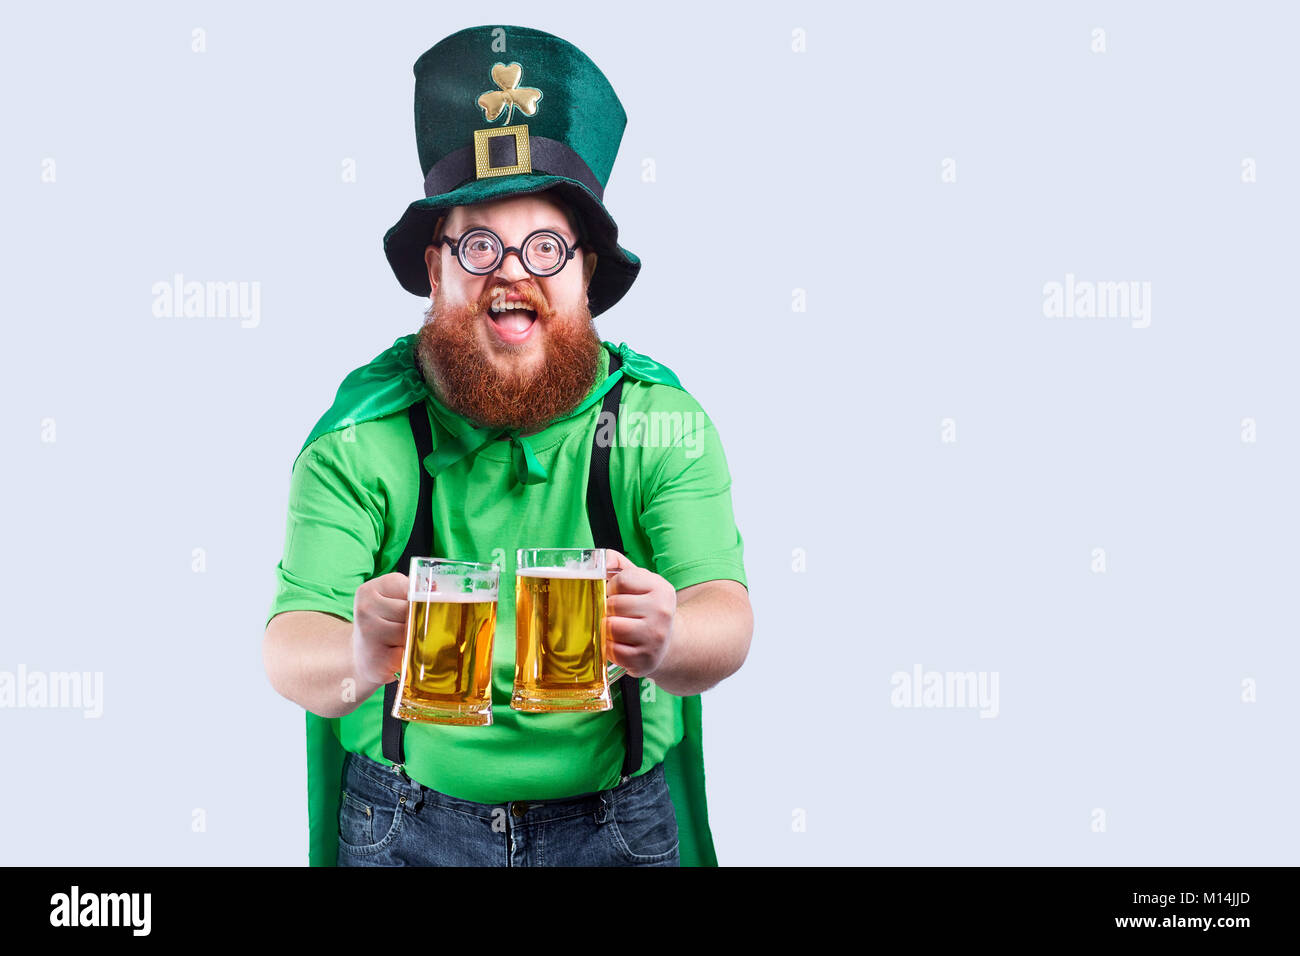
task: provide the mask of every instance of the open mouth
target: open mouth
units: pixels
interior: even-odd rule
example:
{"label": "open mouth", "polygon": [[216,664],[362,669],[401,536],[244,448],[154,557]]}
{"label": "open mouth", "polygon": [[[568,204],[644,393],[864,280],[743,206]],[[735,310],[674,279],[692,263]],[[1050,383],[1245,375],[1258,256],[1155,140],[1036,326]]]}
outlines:
{"label": "open mouth", "polygon": [[529,337],[536,322],[537,314],[535,310],[528,308],[521,308],[512,305],[498,309],[494,306],[487,313],[496,334],[503,340],[512,344],[524,341]]}

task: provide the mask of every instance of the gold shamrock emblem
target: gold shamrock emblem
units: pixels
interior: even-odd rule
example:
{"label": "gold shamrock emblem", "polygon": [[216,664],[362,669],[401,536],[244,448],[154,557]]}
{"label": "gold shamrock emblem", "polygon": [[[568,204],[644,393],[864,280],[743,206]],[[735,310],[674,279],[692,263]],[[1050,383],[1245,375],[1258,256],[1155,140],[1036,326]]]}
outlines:
{"label": "gold shamrock emblem", "polygon": [[542,92],[535,88],[519,88],[523,68],[517,61],[507,65],[498,62],[491,69],[491,77],[500,89],[484,92],[478,97],[477,104],[483,109],[487,122],[494,122],[508,108],[504,124],[509,124],[514,108],[518,107],[527,116],[535,115]]}

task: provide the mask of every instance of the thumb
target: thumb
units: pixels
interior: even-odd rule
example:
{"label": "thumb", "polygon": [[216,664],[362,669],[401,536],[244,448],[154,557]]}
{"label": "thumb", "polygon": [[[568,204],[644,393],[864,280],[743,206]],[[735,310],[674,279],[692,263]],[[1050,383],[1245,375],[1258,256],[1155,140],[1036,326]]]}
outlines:
{"label": "thumb", "polygon": [[409,581],[408,576],[401,572],[395,571],[384,575],[377,579],[377,584],[380,594],[387,597],[404,599],[408,597]]}
{"label": "thumb", "polygon": [[607,579],[613,574],[630,567],[634,566],[626,556],[614,549],[610,548],[605,548],[605,553],[606,575]]}

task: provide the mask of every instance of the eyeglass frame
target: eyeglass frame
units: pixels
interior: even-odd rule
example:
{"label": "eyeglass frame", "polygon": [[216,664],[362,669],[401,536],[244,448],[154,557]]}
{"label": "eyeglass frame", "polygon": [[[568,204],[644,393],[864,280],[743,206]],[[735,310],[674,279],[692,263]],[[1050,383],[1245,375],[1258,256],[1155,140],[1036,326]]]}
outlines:
{"label": "eyeglass frame", "polygon": [[[489,275],[500,268],[508,254],[515,253],[524,269],[531,275],[537,278],[549,278],[558,275],[576,255],[577,249],[581,247],[581,237],[577,246],[570,246],[563,236],[553,229],[547,228],[537,229],[527,235],[519,246],[505,246],[504,241],[495,231],[487,227],[477,226],[465,230],[455,241],[444,235],[435,240],[437,244],[447,243],[458,263],[465,272],[479,277]],[[523,255],[523,250],[533,237],[543,233],[554,237],[561,245],[564,255],[556,269],[548,273],[539,273],[530,268]],[[499,257],[493,264],[482,271],[470,269],[460,255],[460,245],[465,237],[478,232],[485,232],[493,237],[501,248]]]}

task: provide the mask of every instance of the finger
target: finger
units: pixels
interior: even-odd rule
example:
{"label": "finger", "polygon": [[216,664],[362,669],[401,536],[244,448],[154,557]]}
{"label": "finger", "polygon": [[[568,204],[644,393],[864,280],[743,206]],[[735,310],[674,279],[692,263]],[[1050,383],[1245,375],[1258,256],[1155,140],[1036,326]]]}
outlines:
{"label": "finger", "polygon": [[649,592],[654,588],[658,575],[647,569],[631,566],[621,571],[615,576],[607,580],[606,585],[607,594],[644,594]]}
{"label": "finger", "polygon": [[621,618],[607,618],[606,623],[609,642],[629,648],[638,648],[645,642],[645,628],[640,620],[636,618]]}
{"label": "finger", "polygon": [[389,619],[384,619],[384,626],[373,628],[375,639],[380,643],[391,648],[404,648],[407,640],[406,620],[396,621]]}
{"label": "finger", "polygon": [[393,571],[374,579],[378,593],[391,598],[407,598],[409,590],[409,580],[407,575],[401,572]]}
{"label": "finger", "polygon": [[374,616],[383,621],[395,624],[405,624],[409,611],[409,601],[404,597],[400,599],[387,597],[380,595],[374,595],[370,609]]}
{"label": "finger", "polygon": [[611,574],[619,572],[628,567],[635,567],[624,554],[612,548],[605,548],[605,560],[607,577]]}
{"label": "finger", "polygon": [[651,658],[644,650],[630,645],[614,644],[609,651],[609,658],[612,662],[625,668],[629,674],[635,677],[643,675]]}
{"label": "finger", "polygon": [[392,623],[405,623],[409,606],[408,577],[400,572],[391,572],[369,582],[372,586],[366,589],[370,600],[367,606],[375,616],[382,620]]}
{"label": "finger", "polygon": [[636,593],[627,594],[619,593],[606,596],[606,617],[630,618],[637,619],[646,617],[651,607],[651,602],[644,594]]}

